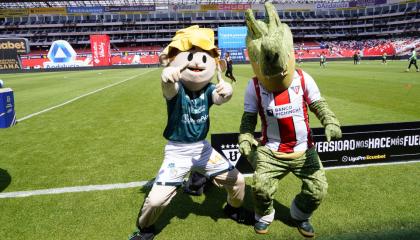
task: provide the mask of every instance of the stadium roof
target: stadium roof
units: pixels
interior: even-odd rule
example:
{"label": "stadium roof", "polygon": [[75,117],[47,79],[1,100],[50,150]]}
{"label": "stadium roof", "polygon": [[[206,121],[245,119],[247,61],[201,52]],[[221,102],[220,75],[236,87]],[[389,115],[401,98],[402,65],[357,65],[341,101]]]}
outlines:
{"label": "stadium roof", "polygon": [[[228,3],[230,4],[247,3],[260,4],[265,2],[267,0],[95,0],[91,1],[87,0],[65,1],[48,0],[40,1],[18,0],[0,0],[0,8],[27,8],[50,7],[72,7],[95,6],[127,6],[150,5],[167,5],[182,4],[186,5],[201,4],[224,4]],[[305,3],[328,2],[347,2],[351,0],[278,0],[270,2],[277,3]]]}

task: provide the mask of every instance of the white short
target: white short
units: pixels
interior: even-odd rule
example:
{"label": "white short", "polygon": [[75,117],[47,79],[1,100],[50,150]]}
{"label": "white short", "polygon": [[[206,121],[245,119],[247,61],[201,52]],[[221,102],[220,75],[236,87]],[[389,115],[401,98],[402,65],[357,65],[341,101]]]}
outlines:
{"label": "white short", "polygon": [[169,141],[165,147],[165,154],[163,162],[156,178],[155,183],[159,185],[167,185],[176,186],[181,185],[187,174],[192,170],[196,171],[208,177],[211,177],[231,170],[235,167],[231,163],[215,150],[211,146],[206,140],[194,143],[180,143]]}

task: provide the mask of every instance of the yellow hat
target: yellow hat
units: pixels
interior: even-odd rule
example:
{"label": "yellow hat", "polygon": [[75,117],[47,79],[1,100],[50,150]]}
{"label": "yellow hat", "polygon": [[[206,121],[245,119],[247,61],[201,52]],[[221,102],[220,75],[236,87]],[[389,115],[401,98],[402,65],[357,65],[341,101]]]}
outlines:
{"label": "yellow hat", "polygon": [[199,47],[204,50],[213,53],[213,57],[218,57],[219,53],[216,46],[214,44],[214,33],[212,29],[208,28],[201,28],[200,29],[198,25],[194,25],[184,29],[178,30],[173,38],[171,43],[167,46],[163,52],[168,54],[172,58],[171,53],[174,48],[182,51],[186,51],[190,50],[194,46]]}

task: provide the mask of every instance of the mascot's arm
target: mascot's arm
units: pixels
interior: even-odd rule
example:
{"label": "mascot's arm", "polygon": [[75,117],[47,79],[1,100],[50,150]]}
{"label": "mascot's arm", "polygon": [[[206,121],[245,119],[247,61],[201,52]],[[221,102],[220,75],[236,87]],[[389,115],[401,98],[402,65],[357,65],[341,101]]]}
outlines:
{"label": "mascot's arm", "polygon": [[161,75],[162,89],[163,94],[166,99],[169,100],[176,96],[178,92],[179,88],[179,83],[178,83],[181,77],[181,72],[188,66],[188,62],[181,66],[169,66],[164,68]]}
{"label": "mascot's arm", "polygon": [[178,92],[179,88],[179,86],[178,82],[166,82],[166,83],[162,81],[162,90],[164,97],[168,100],[169,100],[176,96]]}
{"label": "mascot's arm", "polygon": [[242,155],[248,156],[251,152],[253,147],[254,147],[258,146],[258,142],[255,139],[253,135],[257,124],[257,113],[245,112],[244,112],[242,116],[242,118],[240,128],[240,133],[238,141],[239,143],[239,150]]}
{"label": "mascot's arm", "polygon": [[328,142],[332,139],[337,139],[341,138],[342,134],[340,127],[340,124],[334,113],[331,111],[325,99],[321,98],[320,100],[316,101],[315,101],[309,105],[310,110],[316,115],[325,129],[325,134]]}

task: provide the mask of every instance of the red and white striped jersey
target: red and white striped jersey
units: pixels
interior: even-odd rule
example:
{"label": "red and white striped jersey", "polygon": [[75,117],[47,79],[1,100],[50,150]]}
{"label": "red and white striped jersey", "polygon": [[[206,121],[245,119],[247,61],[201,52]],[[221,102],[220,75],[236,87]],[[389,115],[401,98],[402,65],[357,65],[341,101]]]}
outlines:
{"label": "red and white striped jersey", "polygon": [[304,151],[313,146],[313,142],[311,132],[309,125],[308,112],[308,105],[315,101],[320,100],[321,97],[319,89],[314,80],[311,76],[299,69],[296,70],[290,87],[282,92],[268,92],[258,81],[256,77],[249,81],[245,95],[244,108],[245,112],[259,113],[261,119],[263,142],[266,146],[275,151],[289,153],[300,151]]}

